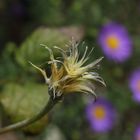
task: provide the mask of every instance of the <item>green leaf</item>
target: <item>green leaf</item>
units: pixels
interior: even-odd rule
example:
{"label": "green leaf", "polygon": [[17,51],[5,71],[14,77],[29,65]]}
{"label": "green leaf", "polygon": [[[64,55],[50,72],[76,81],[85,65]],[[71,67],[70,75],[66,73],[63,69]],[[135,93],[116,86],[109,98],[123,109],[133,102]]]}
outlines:
{"label": "green leaf", "polygon": [[[5,86],[2,94],[1,95],[1,102],[5,110],[5,111],[10,118],[13,124],[14,123],[21,121],[25,119],[30,118],[39,112],[41,112],[40,111],[48,101],[49,96],[47,90],[47,86],[45,85],[29,83],[24,85],[19,85],[14,83],[10,83]],[[28,127],[24,128],[24,130],[33,133],[40,132],[47,124],[48,120],[48,116],[46,115],[45,117],[33,124]]]}
{"label": "green leaf", "polygon": [[[30,61],[36,64],[38,64],[36,63],[42,64],[42,63],[47,61],[49,57],[49,54],[47,50],[40,45],[40,44],[44,44],[51,48],[52,48],[57,45],[61,48],[64,48],[66,43],[70,40],[70,37],[69,37],[65,34],[59,30],[57,29],[42,28],[44,27],[37,29],[33,34],[26,39],[25,42],[22,43],[19,49],[19,50],[16,51],[16,59],[19,64],[24,68],[30,67],[29,66],[28,61]],[[56,52],[57,51],[53,52],[56,53]]]}

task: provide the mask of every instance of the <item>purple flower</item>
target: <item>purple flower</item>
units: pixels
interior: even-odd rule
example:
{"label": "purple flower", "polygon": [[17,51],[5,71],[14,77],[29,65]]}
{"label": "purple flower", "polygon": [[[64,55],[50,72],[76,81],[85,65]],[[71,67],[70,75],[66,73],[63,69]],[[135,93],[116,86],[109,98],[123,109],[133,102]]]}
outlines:
{"label": "purple flower", "polygon": [[134,133],[134,140],[140,140],[140,125],[138,126],[137,127]]}
{"label": "purple flower", "polygon": [[139,68],[135,70],[131,75],[129,79],[129,86],[133,94],[133,99],[138,102],[140,102],[140,68]]}
{"label": "purple flower", "polygon": [[95,103],[92,102],[87,105],[86,111],[86,115],[88,120],[90,124],[92,129],[96,132],[106,132],[110,130],[111,130],[111,129],[114,125],[114,124],[116,117],[116,112],[111,104],[112,103],[110,103],[106,100],[102,98],[98,99]]}
{"label": "purple flower", "polygon": [[115,23],[108,23],[103,26],[99,34],[98,42],[107,58],[116,62],[122,62],[129,58],[132,52],[132,43],[131,38],[130,38],[126,29],[126,28],[119,24]]}

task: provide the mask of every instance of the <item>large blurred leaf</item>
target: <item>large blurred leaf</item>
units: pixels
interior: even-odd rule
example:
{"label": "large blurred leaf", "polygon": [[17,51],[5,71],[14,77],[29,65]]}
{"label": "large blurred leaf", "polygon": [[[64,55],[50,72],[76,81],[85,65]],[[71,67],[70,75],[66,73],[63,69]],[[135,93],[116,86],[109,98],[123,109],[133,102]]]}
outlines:
{"label": "large blurred leaf", "polygon": [[[27,60],[34,62],[32,63],[38,63],[40,64],[46,61],[49,56],[48,51],[39,44],[44,44],[51,48],[53,48],[53,46],[59,46],[60,48],[64,48],[66,44],[67,43],[68,43],[72,36],[77,38],[75,39],[78,40],[82,38],[83,34],[81,28],[72,27],[66,28],[58,28],[60,29],[52,28],[42,28],[44,27],[37,29],[32,35],[25,40],[22,44],[18,51],[16,53],[16,59],[21,66],[25,68],[28,66]],[[56,53],[56,50],[53,52]]]}
{"label": "large blurred leaf", "polygon": [[[16,123],[17,122],[25,119],[30,118],[40,111],[48,101],[49,96],[47,92],[47,87],[46,85],[32,84],[19,85],[14,83],[8,83],[4,88],[3,92],[1,96],[1,102],[7,114],[10,116],[12,123]],[[48,119],[47,114],[45,117],[33,124],[28,127],[27,126],[24,130],[34,133],[40,131],[47,125]]]}

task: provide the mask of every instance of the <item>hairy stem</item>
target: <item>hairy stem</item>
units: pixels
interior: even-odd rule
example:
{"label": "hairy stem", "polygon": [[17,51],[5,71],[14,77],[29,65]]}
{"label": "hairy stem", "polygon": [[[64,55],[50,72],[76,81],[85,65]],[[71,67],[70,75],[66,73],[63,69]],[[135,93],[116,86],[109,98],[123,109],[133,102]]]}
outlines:
{"label": "hairy stem", "polygon": [[20,122],[13,124],[10,125],[0,129],[0,134],[5,133],[9,131],[11,131],[22,128],[26,126],[31,124],[32,123],[33,123],[38,120],[40,119],[49,112],[60,99],[52,99],[50,96],[49,100],[43,109],[37,114],[31,118],[29,119],[24,120]]}

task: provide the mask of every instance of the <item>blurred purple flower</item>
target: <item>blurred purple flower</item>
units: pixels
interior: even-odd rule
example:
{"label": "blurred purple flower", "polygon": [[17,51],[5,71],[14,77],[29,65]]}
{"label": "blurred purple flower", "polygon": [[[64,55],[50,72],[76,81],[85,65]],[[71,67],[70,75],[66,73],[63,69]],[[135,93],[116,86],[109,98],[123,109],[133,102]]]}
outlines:
{"label": "blurred purple flower", "polygon": [[127,32],[126,28],[119,24],[115,23],[108,23],[103,26],[99,34],[98,42],[107,58],[116,62],[122,62],[129,58],[132,52],[132,41]]}
{"label": "blurred purple flower", "polygon": [[129,79],[129,86],[133,94],[133,99],[138,102],[140,102],[140,68],[137,69],[133,72],[132,73]]}
{"label": "blurred purple flower", "polygon": [[106,132],[110,130],[111,130],[111,129],[114,125],[116,117],[116,112],[112,105],[111,104],[111,103],[106,100],[102,98],[98,99],[95,103],[92,102],[87,105],[86,111],[86,115],[88,120],[90,124],[92,129],[96,132]]}
{"label": "blurred purple flower", "polygon": [[134,133],[134,140],[140,140],[140,125],[138,126],[137,127]]}

